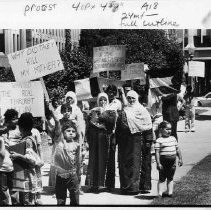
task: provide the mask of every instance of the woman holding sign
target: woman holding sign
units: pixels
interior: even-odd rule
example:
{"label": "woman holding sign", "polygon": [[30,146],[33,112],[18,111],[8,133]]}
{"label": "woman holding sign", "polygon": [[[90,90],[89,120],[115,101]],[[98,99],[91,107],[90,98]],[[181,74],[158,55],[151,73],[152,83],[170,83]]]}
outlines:
{"label": "woman holding sign", "polygon": [[110,143],[109,139],[111,135],[114,128],[116,116],[116,112],[108,109],[108,105],[109,101],[108,97],[106,93],[99,93],[97,100],[97,107],[93,108],[88,118],[87,141],[89,145],[89,159],[87,175],[86,180],[86,185],[90,186],[89,192],[97,192],[101,189],[106,187],[109,188],[113,187],[114,184],[109,172],[109,167],[111,163],[109,160]]}

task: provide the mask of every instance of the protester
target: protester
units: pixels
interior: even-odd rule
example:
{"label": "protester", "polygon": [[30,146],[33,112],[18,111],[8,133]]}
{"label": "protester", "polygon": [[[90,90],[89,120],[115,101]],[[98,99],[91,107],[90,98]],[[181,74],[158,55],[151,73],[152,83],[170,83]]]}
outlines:
{"label": "protester", "polygon": [[[109,150],[109,158],[108,173],[110,181],[110,186],[107,186],[111,191],[114,187],[115,189],[115,171],[116,167],[115,165],[117,157],[116,152],[116,144],[115,127],[112,133],[109,137],[109,143],[110,147]],[[117,87],[114,85],[109,85],[105,91],[106,92],[108,96],[109,102],[107,109],[108,110],[114,110],[116,113],[117,116],[118,112],[122,110],[122,104],[120,100],[116,98],[117,96]]]}
{"label": "protester", "polygon": [[177,132],[177,123],[179,120],[179,111],[177,107],[177,102],[180,101],[181,101],[183,105],[184,101],[180,96],[175,93],[171,93],[169,94],[163,94],[161,99],[162,101],[162,110],[163,120],[166,121],[170,122],[172,127],[171,131],[172,131],[171,135],[175,137],[178,141]]}
{"label": "protester", "polygon": [[[57,172],[56,177],[56,184],[55,189],[56,191],[57,205],[65,205],[67,196],[67,190],[69,191],[70,197],[70,205],[75,206],[79,205],[79,183],[78,176],[80,168],[79,165],[79,153],[80,147],[78,141],[79,135],[77,132],[77,128],[74,122],[68,119],[59,120],[58,116],[54,113],[54,109],[52,111],[55,122],[55,135],[54,140],[57,144],[54,154],[53,161],[54,166]],[[63,105],[61,108],[61,112],[65,111],[63,114],[67,114],[67,113],[64,109],[68,107]]]}
{"label": "protester", "polygon": [[[161,134],[161,137],[156,140],[155,146],[156,156],[157,168],[159,172],[158,193],[159,197],[165,196],[172,197],[173,193],[173,178],[175,173],[176,167],[176,156],[178,156],[179,160],[178,165],[181,166],[183,165],[182,157],[177,141],[175,137],[171,135],[171,124],[168,122],[164,121],[162,122],[161,122],[159,126],[159,130]],[[167,194],[164,194],[164,189],[166,178],[167,180]]]}
{"label": "protester", "polygon": [[192,90],[192,87],[191,86],[187,86],[186,92],[184,96],[185,104],[184,102],[185,114],[185,132],[190,132],[188,131],[195,132],[195,113],[194,100],[193,98],[194,94]]}
{"label": "protester", "polygon": [[108,110],[108,97],[106,93],[99,93],[97,100],[97,107],[93,108],[91,111],[89,119],[89,126],[87,130],[87,141],[89,145],[89,159],[87,175],[86,180],[86,185],[90,186],[89,192],[99,192],[103,188],[107,187],[108,188],[114,187],[115,181],[113,178],[113,174],[115,174],[115,171],[110,172],[111,168],[109,166],[116,164],[112,162],[116,159],[109,159],[110,149],[111,148],[109,144],[110,143],[109,138],[113,130],[115,122],[116,115],[115,111]]}
{"label": "protester", "polygon": [[72,108],[72,112],[70,118],[72,119],[70,120],[75,120],[76,122],[77,127],[79,135],[79,142],[81,146],[83,143],[85,132],[85,122],[83,116],[83,114],[79,107],[77,105],[77,98],[75,93],[71,91],[70,91],[66,93],[65,98],[65,103],[71,107]]}
{"label": "protester", "polygon": [[10,157],[9,150],[9,145],[8,141],[4,136],[3,138],[2,134],[7,132],[7,127],[3,126],[1,126],[0,129],[0,206],[7,205],[11,204],[10,203],[10,198],[13,196],[9,196],[13,194],[12,190],[13,184],[13,171],[14,169],[12,161]]}
{"label": "protester", "polygon": [[138,101],[138,95],[135,91],[131,90],[127,94],[128,105],[124,108],[122,112],[120,112],[119,117],[117,121],[116,136],[117,136],[119,159],[119,164],[120,184],[121,192],[124,194],[138,194],[140,190],[140,172],[142,165],[142,149],[144,142],[143,137],[144,139],[143,132],[148,131],[152,129],[152,124],[150,116],[148,112],[145,107],[141,105]]}
{"label": "protester", "polygon": [[[37,193],[42,191],[42,184],[41,177],[40,164],[41,160],[39,158],[37,147],[34,137],[32,135],[33,121],[33,117],[31,113],[26,112],[21,115],[18,121],[19,129],[21,133],[22,138],[12,147],[10,146],[11,153],[11,157],[14,162],[14,171],[13,186],[13,190],[19,192],[19,201],[20,205],[31,205],[36,204],[36,197]],[[39,164],[35,163],[39,162]]]}
{"label": "protester", "polygon": [[[7,109],[4,115],[4,125],[7,126],[8,130],[6,136],[8,138],[10,147],[11,146],[14,145],[18,143],[22,137],[21,133],[17,124],[18,122],[18,112],[14,109]],[[37,149],[38,154],[41,160],[43,159],[42,147],[41,143],[42,143],[40,132],[35,128],[33,127],[31,131],[32,135],[35,140],[35,142]],[[37,205],[41,205],[42,203],[41,198],[41,194],[38,192],[36,196],[35,204]],[[40,173],[39,177],[40,175],[41,177],[41,172]],[[42,181],[41,178],[40,181]],[[17,197],[19,196],[17,195],[16,195]],[[39,170],[41,171],[41,169]]]}
{"label": "protester", "polygon": [[122,110],[122,105],[121,101],[116,98],[117,94],[117,87],[114,85],[110,85],[106,88],[105,92],[108,96],[109,101],[108,108],[109,110],[113,110],[117,111],[118,110]]}

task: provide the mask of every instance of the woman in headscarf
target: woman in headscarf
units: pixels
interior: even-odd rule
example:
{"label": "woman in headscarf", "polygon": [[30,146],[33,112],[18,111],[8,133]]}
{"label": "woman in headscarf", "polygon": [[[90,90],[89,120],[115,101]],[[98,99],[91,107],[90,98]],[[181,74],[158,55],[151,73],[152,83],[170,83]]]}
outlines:
{"label": "woman in headscarf", "polygon": [[[127,97],[128,103],[121,113],[119,113],[119,117],[117,121],[116,135],[117,139],[119,156],[119,166],[120,182],[120,186],[122,194],[130,194],[132,195],[140,193],[140,179],[141,175],[140,172],[142,168],[142,152],[144,144],[144,140],[145,132],[152,129],[152,123],[150,115],[144,106],[139,103],[138,98],[138,94],[132,90],[127,93]],[[151,182],[151,175],[150,180]]]}
{"label": "woman in headscarf", "polygon": [[79,141],[80,145],[82,145],[85,133],[85,123],[82,111],[80,109],[77,105],[77,98],[75,92],[71,91],[70,91],[66,93],[65,98],[65,103],[72,108],[72,112],[69,118],[74,122],[76,123],[80,137],[79,135]]}
{"label": "woman in headscarf", "polygon": [[108,110],[108,105],[109,101],[106,93],[99,93],[97,100],[97,107],[92,109],[89,118],[89,122],[87,134],[87,141],[89,145],[89,159],[87,175],[86,180],[86,185],[90,186],[89,192],[98,192],[98,190],[105,187],[109,187],[110,181],[107,175],[109,152],[109,136],[114,126],[115,116],[115,111]]}

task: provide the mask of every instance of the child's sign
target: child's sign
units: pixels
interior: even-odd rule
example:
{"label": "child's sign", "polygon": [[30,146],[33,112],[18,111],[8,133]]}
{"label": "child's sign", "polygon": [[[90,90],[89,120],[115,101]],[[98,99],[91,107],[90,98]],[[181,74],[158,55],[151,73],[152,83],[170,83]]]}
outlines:
{"label": "child's sign", "polygon": [[40,81],[35,81],[33,82],[18,83],[14,82],[4,82],[0,83],[0,103],[1,115],[5,115],[4,114],[7,109],[13,108],[17,110],[19,114],[21,114],[25,112],[30,112],[32,113],[34,117],[39,117],[44,116],[44,96],[42,86]]}
{"label": "child's sign", "polygon": [[54,40],[52,40],[33,46],[7,55],[14,74],[15,78],[17,82],[24,82],[43,77],[44,76],[64,69],[58,50],[58,49]]}

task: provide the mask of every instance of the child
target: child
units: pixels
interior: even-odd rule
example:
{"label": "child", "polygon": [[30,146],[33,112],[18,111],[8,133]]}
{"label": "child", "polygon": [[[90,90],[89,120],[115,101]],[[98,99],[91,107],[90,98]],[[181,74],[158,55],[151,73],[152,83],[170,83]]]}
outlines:
{"label": "child", "polygon": [[186,94],[184,96],[185,104],[184,102],[185,114],[185,132],[190,132],[188,131],[195,132],[195,123],[194,125],[195,119],[195,111],[193,95],[194,94],[192,90],[192,87],[190,86],[188,86],[186,90]]}
{"label": "child", "polygon": [[53,160],[54,167],[55,167],[57,172],[56,179],[56,184],[55,188],[57,201],[57,205],[65,205],[67,196],[67,189],[70,194],[70,205],[74,206],[79,205],[79,183],[78,176],[80,167],[79,166],[79,151],[80,149],[79,144],[77,141],[78,137],[77,128],[75,124],[70,120],[62,120],[62,124],[54,112],[53,113],[55,124],[55,134],[54,141],[58,143],[55,149]]}
{"label": "child", "polygon": [[36,165],[37,159],[39,157],[37,149],[36,141],[32,135],[33,122],[34,120],[32,114],[27,112],[21,115],[18,121],[19,128],[22,138],[14,145],[10,147],[11,157],[14,163],[13,191],[19,192],[19,199],[20,205],[32,205],[36,203],[36,194],[42,191],[41,173],[39,165]]}
{"label": "child", "polygon": [[[176,155],[179,158],[178,165],[181,166],[183,165],[182,157],[176,138],[173,136],[171,136],[171,125],[168,121],[164,121],[160,123],[159,128],[160,133],[161,137],[156,140],[155,147],[156,156],[157,168],[159,171],[158,193],[159,197],[161,197],[165,195],[169,197],[172,197],[173,191],[173,178],[175,173],[176,167]],[[166,178],[167,180],[167,194],[163,194],[163,190],[165,183]]]}

